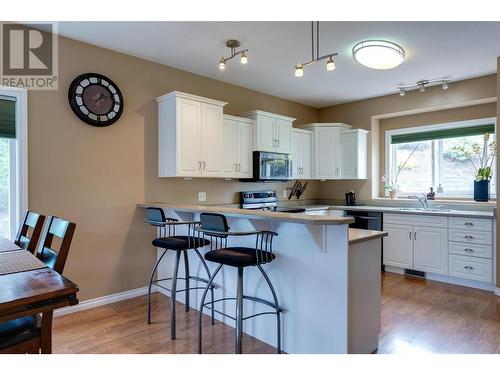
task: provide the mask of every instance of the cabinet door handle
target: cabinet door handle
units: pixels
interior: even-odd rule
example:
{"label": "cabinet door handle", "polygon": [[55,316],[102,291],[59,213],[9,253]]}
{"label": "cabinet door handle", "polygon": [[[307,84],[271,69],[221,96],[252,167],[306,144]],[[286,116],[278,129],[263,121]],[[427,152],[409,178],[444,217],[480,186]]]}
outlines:
{"label": "cabinet door handle", "polygon": [[206,167],[206,163],[207,162],[203,161],[203,171],[205,171]]}
{"label": "cabinet door handle", "polygon": [[417,240],[417,233],[415,230],[414,235],[414,240]]}
{"label": "cabinet door handle", "polygon": [[335,174],[338,175],[339,171],[339,170],[337,167],[336,170]]}
{"label": "cabinet door handle", "polygon": [[199,166],[198,170],[201,170],[201,161],[198,161]]}
{"label": "cabinet door handle", "polygon": [[280,148],[280,141],[281,140],[277,139],[277,147]]}
{"label": "cabinet door handle", "polygon": [[474,237],[470,235],[465,235],[464,238],[467,239],[474,239]]}
{"label": "cabinet door handle", "polygon": [[412,235],[411,237],[412,232],[410,230],[409,232],[409,240],[413,239],[412,238]]}
{"label": "cabinet door handle", "polygon": [[238,172],[242,171],[241,170],[241,164],[238,163]]}
{"label": "cabinet door handle", "polygon": [[465,248],[464,251],[470,253],[474,252],[474,250],[470,248]]}
{"label": "cabinet door handle", "polygon": [[235,172],[239,171],[238,170],[238,164],[237,163],[233,164],[235,165]]}
{"label": "cabinet door handle", "polygon": [[475,224],[471,222],[467,222],[463,225],[468,226],[472,226]]}
{"label": "cabinet door handle", "polygon": [[475,269],[471,266],[467,266],[469,265],[465,266],[464,265],[464,269],[471,270]]}

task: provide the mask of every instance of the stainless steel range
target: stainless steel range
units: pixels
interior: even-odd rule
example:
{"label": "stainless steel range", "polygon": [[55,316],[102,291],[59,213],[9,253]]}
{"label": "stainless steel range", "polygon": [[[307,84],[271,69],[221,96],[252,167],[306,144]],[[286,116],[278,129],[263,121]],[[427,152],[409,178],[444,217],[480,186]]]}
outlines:
{"label": "stainless steel range", "polygon": [[305,212],[305,209],[300,207],[279,207],[278,202],[276,191],[269,190],[267,191],[248,191],[240,192],[240,198],[241,208],[245,209],[264,210],[269,210],[279,212],[298,213]]}

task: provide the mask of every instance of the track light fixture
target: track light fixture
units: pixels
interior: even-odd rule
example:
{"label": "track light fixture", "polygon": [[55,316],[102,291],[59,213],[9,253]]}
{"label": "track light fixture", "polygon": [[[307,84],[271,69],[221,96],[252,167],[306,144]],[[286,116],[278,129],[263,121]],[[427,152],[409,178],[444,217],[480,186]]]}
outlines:
{"label": "track light fixture", "polygon": [[405,96],[406,92],[406,91],[410,91],[415,89],[419,89],[420,92],[423,93],[425,92],[427,87],[432,86],[441,85],[443,90],[444,90],[448,89],[448,85],[450,81],[449,79],[436,79],[432,80],[423,80],[419,81],[414,84],[404,85],[400,85],[396,87],[399,91],[400,96]]}
{"label": "track light fixture", "polygon": [[[326,66],[326,70],[329,71],[335,70],[336,66],[333,57],[339,55],[336,53],[332,53],[320,56],[319,50],[320,52],[319,44],[320,38],[319,25],[319,21],[313,22],[312,20],[311,25],[311,60],[305,63],[297,64],[295,66],[295,77],[302,77],[304,73],[304,67],[325,59],[328,59]],[[316,39],[315,37],[314,26],[316,26]]]}
{"label": "track light fixture", "polygon": [[230,56],[226,58],[224,56],[220,58],[219,63],[219,69],[221,70],[225,70],[227,61],[232,59],[233,58],[238,55],[240,55],[240,63],[243,64],[247,64],[248,62],[248,49],[246,49],[239,51],[235,50],[242,44],[237,40],[231,39],[226,42],[226,47],[230,48],[231,52]]}

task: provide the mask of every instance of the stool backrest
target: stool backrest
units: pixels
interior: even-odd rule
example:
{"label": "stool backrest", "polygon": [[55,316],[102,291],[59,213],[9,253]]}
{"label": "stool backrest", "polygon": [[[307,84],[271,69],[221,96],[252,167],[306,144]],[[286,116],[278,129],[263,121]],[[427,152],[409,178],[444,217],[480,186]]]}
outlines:
{"label": "stool backrest", "polygon": [[147,215],[146,222],[154,226],[163,226],[165,225],[167,220],[166,219],[164,212],[164,210],[158,207],[147,207],[146,212]]}
{"label": "stool backrest", "polygon": [[31,211],[27,211],[25,215],[21,225],[16,236],[15,243],[20,247],[29,251],[33,254],[35,253],[42,230],[44,221],[45,221],[45,216],[35,212]]}
{"label": "stool backrest", "polygon": [[[225,216],[221,214],[211,213],[200,213],[200,228],[207,231],[225,233],[229,231],[229,227]],[[228,235],[224,234],[221,234],[220,237],[224,238]],[[217,236],[215,233],[211,235]]]}
{"label": "stool backrest", "polygon": [[[54,216],[49,216],[47,225],[45,226],[40,245],[37,252],[37,257],[49,267],[61,274],[63,273],[76,225],[76,224]],[[59,249],[56,250],[54,240],[57,237],[59,244]]]}

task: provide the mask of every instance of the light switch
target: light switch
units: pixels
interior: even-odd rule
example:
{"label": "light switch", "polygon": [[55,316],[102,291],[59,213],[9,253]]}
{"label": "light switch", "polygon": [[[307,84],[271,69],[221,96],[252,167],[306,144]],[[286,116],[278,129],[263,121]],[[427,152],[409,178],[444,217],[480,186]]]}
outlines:
{"label": "light switch", "polygon": [[198,192],[198,200],[199,202],[203,202],[207,200],[207,193],[205,192]]}

